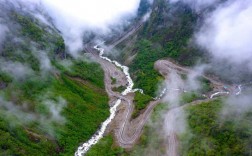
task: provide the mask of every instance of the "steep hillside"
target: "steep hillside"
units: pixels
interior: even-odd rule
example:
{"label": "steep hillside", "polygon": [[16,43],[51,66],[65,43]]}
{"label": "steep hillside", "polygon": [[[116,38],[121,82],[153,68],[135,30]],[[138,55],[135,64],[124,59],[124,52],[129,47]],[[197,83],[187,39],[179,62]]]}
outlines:
{"label": "steep hillside", "polygon": [[[218,13],[233,3],[239,1],[227,0],[205,1],[210,3],[198,10],[194,8],[200,0],[190,5],[189,1],[141,0],[124,14],[122,10],[122,17],[109,14],[95,18],[82,12],[83,8],[59,6],[65,2],[47,1],[44,5],[17,0],[0,0],[0,141],[0,155],[47,155],[73,155],[78,148],[77,153],[81,155],[86,152],[88,156],[131,156],[182,155],[252,155],[252,137],[251,77],[252,65],[246,56],[240,57],[240,52],[225,59],[220,58],[231,51],[227,45],[220,45],[232,40],[235,48],[244,52],[249,56],[251,47],[241,48],[243,45],[241,36],[247,33],[240,33],[232,39],[216,41],[218,52],[210,52],[209,47],[199,45],[195,39],[201,28],[208,29],[207,20],[217,8]],[[98,13],[100,8],[94,3],[91,13]],[[102,9],[109,12],[109,2],[105,1]],[[238,22],[230,24],[226,21],[228,27],[231,32]],[[241,4],[250,4],[252,9],[252,3],[248,0]],[[230,37],[228,31],[222,37]],[[50,2],[60,3],[55,7]],[[243,10],[246,6],[234,8]],[[106,42],[94,46],[104,40]],[[213,55],[221,55],[218,59]],[[203,34],[209,37],[213,34]],[[106,21],[105,17],[111,20]],[[249,41],[245,40],[247,45]]]}
{"label": "steep hillside", "polygon": [[144,23],[142,27],[136,35],[125,41],[117,47],[123,49],[122,52],[124,56],[123,59],[119,58],[121,61],[125,61],[130,67],[130,71],[132,74],[136,83],[135,87],[143,88],[145,92],[149,95],[154,96],[160,77],[158,73],[154,69],[154,62],[159,59],[168,57],[173,59],[184,65],[194,65],[198,60],[203,59],[203,53],[199,51],[193,47],[188,45],[188,43],[191,38],[196,25],[199,15],[192,10],[187,6],[179,3],[175,4],[170,4],[167,2],[162,0],[158,0],[153,3],[152,7],[152,11],[148,21]]}
{"label": "steep hillside", "polygon": [[103,72],[98,64],[85,61],[85,58],[74,60],[68,54],[67,56],[63,38],[58,31],[52,24],[45,22],[38,18],[21,9],[19,10],[10,4],[1,6],[1,26],[5,27],[6,31],[4,40],[1,42],[0,55],[0,128],[1,135],[0,146],[0,155],[73,155],[79,144],[89,139],[95,132],[101,123],[109,114],[108,98],[104,88],[104,77]]}

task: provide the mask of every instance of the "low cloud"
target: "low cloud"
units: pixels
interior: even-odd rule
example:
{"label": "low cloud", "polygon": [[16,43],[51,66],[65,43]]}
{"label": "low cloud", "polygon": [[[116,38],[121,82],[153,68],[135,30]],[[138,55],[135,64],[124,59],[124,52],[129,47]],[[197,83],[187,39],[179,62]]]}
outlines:
{"label": "low cloud", "polygon": [[48,57],[46,53],[47,52],[40,52],[38,57],[41,59],[39,59],[40,63],[40,67],[42,71],[48,71],[52,68],[50,59]]}
{"label": "low cloud", "polygon": [[183,90],[185,86],[185,82],[181,79],[181,76],[174,71],[171,71],[168,76],[169,76],[167,80],[166,78],[165,84],[165,88],[167,88],[168,92],[165,96],[163,101],[167,103],[169,103],[170,107],[178,107],[180,103],[180,94],[181,94],[180,90]]}
{"label": "low cloud", "polygon": [[242,115],[246,112],[248,112],[252,110],[252,104],[251,106],[252,97],[249,95],[242,95],[238,96],[233,96],[228,98],[225,102],[225,104],[221,112],[221,117],[224,119],[230,118],[229,119],[236,117],[234,118],[238,120],[241,119],[242,119]]}
{"label": "low cloud", "polygon": [[111,33],[112,28],[117,26],[121,26],[125,24],[128,24],[129,20],[136,16],[137,12],[140,2],[140,0],[108,0],[104,1],[96,0],[82,0],[84,1],[76,0],[69,1],[53,0],[54,1],[48,0],[11,0],[11,1],[15,7],[29,12],[39,19],[44,23],[48,24],[48,20],[43,16],[46,15],[52,19],[53,23],[62,34],[69,51],[75,57],[79,56],[78,52],[83,49],[83,38],[89,36],[91,32],[102,36]]}
{"label": "low cloud", "polygon": [[179,135],[183,134],[184,133],[188,130],[188,125],[186,119],[186,115],[183,108],[181,101],[182,95],[185,92],[191,92],[196,91],[200,89],[200,83],[198,80],[199,76],[204,72],[205,66],[201,66],[197,67],[188,73],[183,73],[186,75],[186,79],[182,79],[182,75],[171,69],[170,70],[169,74],[167,74],[165,82],[165,87],[167,88],[167,92],[165,96],[162,101],[163,103],[167,103],[169,107],[169,110],[163,114],[163,120],[164,120],[162,132],[166,140],[168,146],[167,147],[166,155],[177,155],[178,153],[179,146],[178,139]]}
{"label": "low cloud", "polygon": [[[28,108],[28,104],[25,103],[17,105],[12,102],[7,100],[2,97],[4,96],[0,96],[0,100],[1,116],[7,120],[11,120],[10,125],[14,127],[21,124],[23,125],[27,125],[33,122],[38,122],[39,124],[39,128],[45,132],[46,132],[52,136],[56,135],[55,134],[54,130],[53,123],[61,124],[61,125],[65,123],[65,117],[62,116],[61,113],[64,107],[66,107],[67,102],[61,97],[57,97],[56,100],[52,100],[47,98],[46,96],[41,98],[40,101],[43,106],[48,110],[47,114],[34,113],[30,112]],[[3,112],[1,111],[4,110]]]}
{"label": "low cloud", "polygon": [[31,47],[32,55],[37,58],[40,64],[40,69],[42,73],[42,74],[46,73],[51,70],[53,69],[53,67],[51,63],[51,61],[46,50],[45,51],[41,50],[39,50],[35,47],[37,46],[33,46]]}
{"label": "low cloud", "polygon": [[28,65],[20,63],[20,62],[7,61],[0,59],[0,70],[9,74],[15,79],[18,80],[23,79],[30,75],[34,74],[34,72]]}
{"label": "low cloud", "polygon": [[227,63],[233,64],[233,66],[240,65],[244,65],[244,64],[252,70],[252,50],[251,46],[252,42],[252,23],[250,19],[252,19],[252,1],[248,0],[238,1],[230,0],[225,3],[221,5],[214,11],[208,15],[207,15],[203,25],[200,30],[195,36],[197,44],[212,54],[216,60],[223,61]]}
{"label": "low cloud", "polygon": [[87,0],[81,1],[77,0],[69,1],[62,2],[61,0],[56,0],[52,1],[48,0],[43,0],[42,3],[45,7],[45,9],[53,19],[57,28],[61,31],[64,37],[66,43],[71,53],[75,56],[77,51],[81,50],[83,42],[82,38],[85,36],[85,32],[89,31],[93,31],[99,34],[108,34],[112,28],[109,26],[115,25],[119,25],[124,22],[127,18],[135,16],[140,2],[139,0],[130,0],[126,1],[122,0],[108,0],[104,1],[94,0],[93,1]]}
{"label": "low cloud", "polygon": [[62,97],[58,97],[57,100],[58,101],[54,101],[49,99],[45,99],[42,103],[48,108],[49,112],[49,120],[54,121],[60,122],[63,123],[65,122],[65,117],[62,116],[61,113],[64,107],[66,107],[67,102]]}
{"label": "low cloud", "polygon": [[1,111],[4,110],[6,110],[0,114],[4,115],[3,117],[8,118],[10,118],[10,116],[15,116],[19,121],[13,122],[15,121],[9,123],[12,125],[14,125],[21,122],[24,124],[26,124],[30,122],[31,121],[35,120],[35,115],[30,113],[25,113],[25,110],[27,110],[26,104],[20,105],[16,105],[13,103],[4,99],[1,95],[0,98],[0,103]]}

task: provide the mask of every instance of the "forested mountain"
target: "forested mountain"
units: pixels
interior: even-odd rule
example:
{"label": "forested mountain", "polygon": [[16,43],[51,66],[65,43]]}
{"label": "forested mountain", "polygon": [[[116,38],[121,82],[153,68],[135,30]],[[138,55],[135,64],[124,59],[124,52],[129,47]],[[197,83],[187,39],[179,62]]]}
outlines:
{"label": "forested mountain", "polygon": [[[134,1],[137,5],[129,14],[125,14],[112,7],[104,10],[95,3],[82,3],[95,6],[94,10],[93,19],[81,12],[75,17],[77,12],[88,8],[81,5],[69,5],[76,2],[66,3],[48,2],[44,0],[34,2],[19,0],[0,0],[0,155],[81,155],[82,151],[89,156],[99,155],[103,156],[178,155],[251,155],[252,149],[251,64],[250,57],[251,47],[245,47],[251,42],[249,36],[250,30],[243,17],[251,15],[252,3],[246,1],[242,3],[230,0],[220,0],[200,2],[196,0],[144,0]],[[133,1],[121,6],[125,11]],[[102,21],[111,18],[113,22]],[[117,17],[113,9],[119,12]],[[234,33],[237,37],[229,38]],[[223,32],[223,26],[228,32]],[[230,18],[229,13],[234,17],[226,21]],[[105,12],[112,13],[105,16]]]}

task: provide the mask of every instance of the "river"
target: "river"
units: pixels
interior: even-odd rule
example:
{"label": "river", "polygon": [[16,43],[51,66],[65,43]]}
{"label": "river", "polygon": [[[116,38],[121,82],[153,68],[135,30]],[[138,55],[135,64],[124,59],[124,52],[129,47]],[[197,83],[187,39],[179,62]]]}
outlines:
{"label": "river", "polygon": [[[114,118],[117,110],[117,108],[121,103],[121,99],[118,99],[115,103],[110,109],[110,116],[101,124],[101,128],[91,137],[91,139],[79,146],[76,152],[75,151],[75,156],[81,156],[85,155],[90,148],[94,145],[98,143],[98,142],[103,136],[107,127],[111,122]],[[94,46],[94,49],[98,50],[100,58],[105,60],[116,65],[117,67],[121,68],[127,79],[127,87],[121,94],[124,96],[131,92],[135,92],[138,91],[142,93],[143,93],[143,90],[139,89],[133,89],[134,84],[132,79],[130,76],[129,72],[129,68],[126,66],[121,65],[119,62],[115,61],[113,61],[107,57],[103,56],[104,52],[104,49],[99,47],[99,45],[95,45],[97,46]]]}

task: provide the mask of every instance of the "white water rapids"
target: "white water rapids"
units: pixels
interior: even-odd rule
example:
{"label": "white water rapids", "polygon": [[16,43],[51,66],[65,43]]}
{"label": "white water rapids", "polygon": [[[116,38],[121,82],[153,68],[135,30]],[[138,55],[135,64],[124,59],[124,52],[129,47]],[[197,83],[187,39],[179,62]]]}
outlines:
{"label": "white water rapids", "polygon": [[[109,118],[105,120],[102,124],[100,129],[91,137],[91,139],[79,146],[76,152],[75,151],[75,156],[82,156],[94,145],[102,138],[105,131],[110,122],[114,119],[117,108],[121,103],[121,99],[118,99],[115,103],[110,109],[110,114]],[[104,52],[104,50],[103,48],[99,48],[97,44],[95,47],[94,45],[94,49],[98,50],[100,52],[99,54],[100,58],[101,58],[116,65],[118,67],[122,69],[127,79],[128,84],[126,89],[120,94],[125,95],[126,95],[131,92],[135,92],[138,91],[142,93],[143,93],[143,90],[141,89],[133,89],[134,84],[133,81],[130,76],[129,72],[129,68],[126,66],[121,65],[121,64],[116,61],[112,61],[112,60],[108,58],[103,56]]]}
{"label": "white water rapids", "polygon": [[226,94],[227,94],[228,96],[229,92],[217,92],[213,94],[210,96],[210,99],[214,98],[214,97],[219,95]]}

